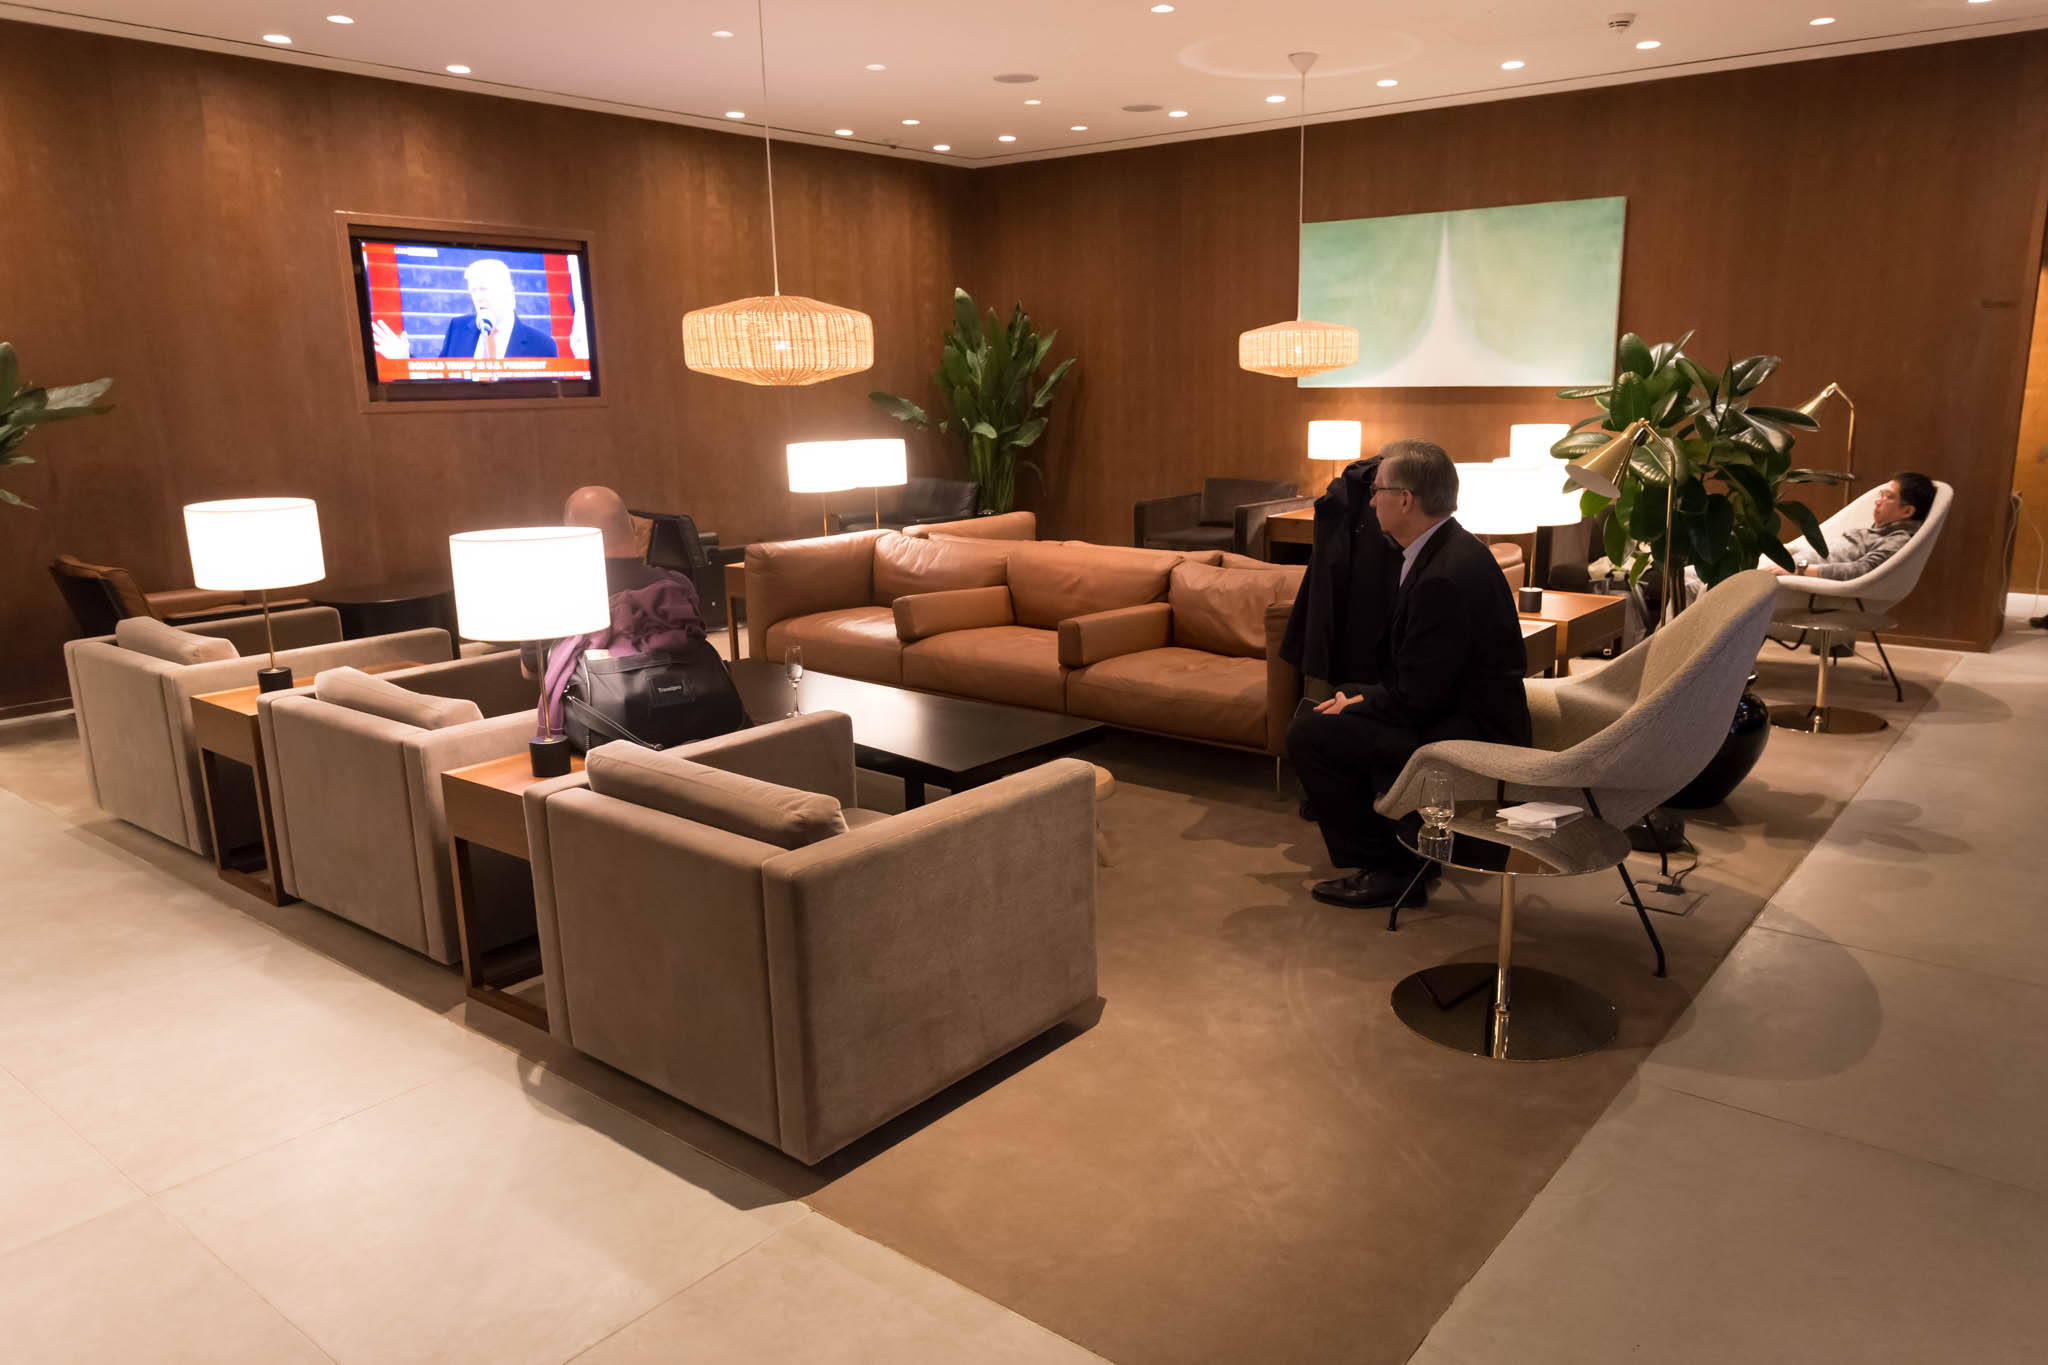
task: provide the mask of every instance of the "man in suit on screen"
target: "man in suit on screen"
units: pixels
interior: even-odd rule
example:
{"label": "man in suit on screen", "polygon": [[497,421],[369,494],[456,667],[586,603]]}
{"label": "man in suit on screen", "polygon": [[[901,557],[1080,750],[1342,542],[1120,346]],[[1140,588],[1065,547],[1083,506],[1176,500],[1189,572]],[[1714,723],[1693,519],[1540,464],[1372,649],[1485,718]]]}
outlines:
{"label": "man in suit on screen", "polygon": [[[481,359],[555,357],[559,351],[552,336],[517,319],[516,298],[510,267],[502,260],[486,258],[473,262],[464,273],[474,312],[451,319],[439,355],[444,358],[476,358]],[[408,339],[379,319],[373,323],[374,344],[380,356],[404,359],[411,353]]]}

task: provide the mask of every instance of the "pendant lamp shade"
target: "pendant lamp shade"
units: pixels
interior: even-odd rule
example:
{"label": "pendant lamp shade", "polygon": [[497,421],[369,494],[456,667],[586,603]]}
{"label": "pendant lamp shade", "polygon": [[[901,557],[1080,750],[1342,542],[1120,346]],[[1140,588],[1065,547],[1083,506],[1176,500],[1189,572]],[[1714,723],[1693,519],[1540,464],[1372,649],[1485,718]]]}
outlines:
{"label": "pendant lamp shade", "polygon": [[763,386],[805,386],[869,369],[875,360],[873,326],[869,314],[800,296],[778,295],[747,298],[691,311],[682,320],[685,363],[690,369],[713,376]]}

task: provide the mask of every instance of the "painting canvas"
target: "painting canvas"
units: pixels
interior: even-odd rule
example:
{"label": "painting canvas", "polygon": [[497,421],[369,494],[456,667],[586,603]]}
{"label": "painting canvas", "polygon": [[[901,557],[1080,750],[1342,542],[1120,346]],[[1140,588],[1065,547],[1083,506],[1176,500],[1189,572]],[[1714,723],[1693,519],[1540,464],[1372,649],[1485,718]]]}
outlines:
{"label": "painting canvas", "polygon": [[1616,197],[1305,224],[1301,234],[1301,317],[1353,326],[1360,332],[1360,359],[1349,367],[1299,379],[1303,387],[1569,386],[1602,383],[1610,379],[1619,313],[1625,198]]}

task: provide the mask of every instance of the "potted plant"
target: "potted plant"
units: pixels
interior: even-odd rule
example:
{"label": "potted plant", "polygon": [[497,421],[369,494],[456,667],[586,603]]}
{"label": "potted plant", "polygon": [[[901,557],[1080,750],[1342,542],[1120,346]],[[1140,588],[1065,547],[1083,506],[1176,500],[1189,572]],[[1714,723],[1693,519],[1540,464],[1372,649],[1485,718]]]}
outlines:
{"label": "potted plant", "polygon": [[942,337],[941,364],[932,377],[953,415],[935,422],[922,407],[901,396],[875,390],[869,397],[897,419],[959,438],[965,448],[970,474],[977,485],[977,512],[1006,513],[1014,507],[1016,470],[1028,467],[1043,480],[1042,468],[1019,454],[1040,440],[1046,425],[1045,409],[1075,359],[1062,360],[1040,385],[1035,376],[1053,346],[1058,331],[1039,336],[1019,303],[1005,327],[991,308],[984,323],[970,294],[957,287],[954,294],[955,323]]}
{"label": "potted plant", "polygon": [[[31,457],[16,453],[36,425],[110,412],[112,405],[98,402],[113,382],[109,377],[83,384],[46,388],[21,384],[17,354],[11,344],[0,341],[0,467],[34,463]],[[0,488],[0,503],[24,507],[32,506],[7,488]]]}

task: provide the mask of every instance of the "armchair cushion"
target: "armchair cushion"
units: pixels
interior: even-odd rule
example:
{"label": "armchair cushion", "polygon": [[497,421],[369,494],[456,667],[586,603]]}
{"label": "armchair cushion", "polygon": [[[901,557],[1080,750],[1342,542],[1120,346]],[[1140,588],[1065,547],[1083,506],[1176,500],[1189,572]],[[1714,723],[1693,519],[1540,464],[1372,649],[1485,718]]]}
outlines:
{"label": "armchair cushion", "polygon": [[1006,582],[1008,547],[1000,542],[942,537],[916,538],[889,532],[875,542],[873,561],[873,585],[876,604],[885,606],[906,595],[995,586]]}
{"label": "armchair cushion", "polygon": [[948,631],[1010,625],[1015,622],[1009,591],[1004,585],[917,593],[896,598],[893,607],[898,636],[903,641],[910,642]]}
{"label": "armchair cushion", "polygon": [[785,849],[797,849],[848,830],[839,802],[831,797],[765,782],[670,754],[647,750],[620,740],[592,750],[585,761],[590,788],[597,793]]}
{"label": "armchair cushion", "polygon": [[313,694],[318,700],[427,730],[436,730],[484,718],[481,709],[475,701],[417,693],[352,667],[344,666],[320,671],[314,678]]}
{"label": "armchair cushion", "polygon": [[238,658],[235,645],[227,639],[194,634],[168,624],[147,615],[125,617],[116,623],[114,634],[117,646],[176,664],[190,664]]}
{"label": "armchair cushion", "polygon": [[1181,563],[1172,569],[1169,590],[1173,627],[1173,643],[1183,647],[1239,657],[1264,658],[1266,651],[1266,609],[1274,603],[1292,599],[1297,580],[1281,572]]}

